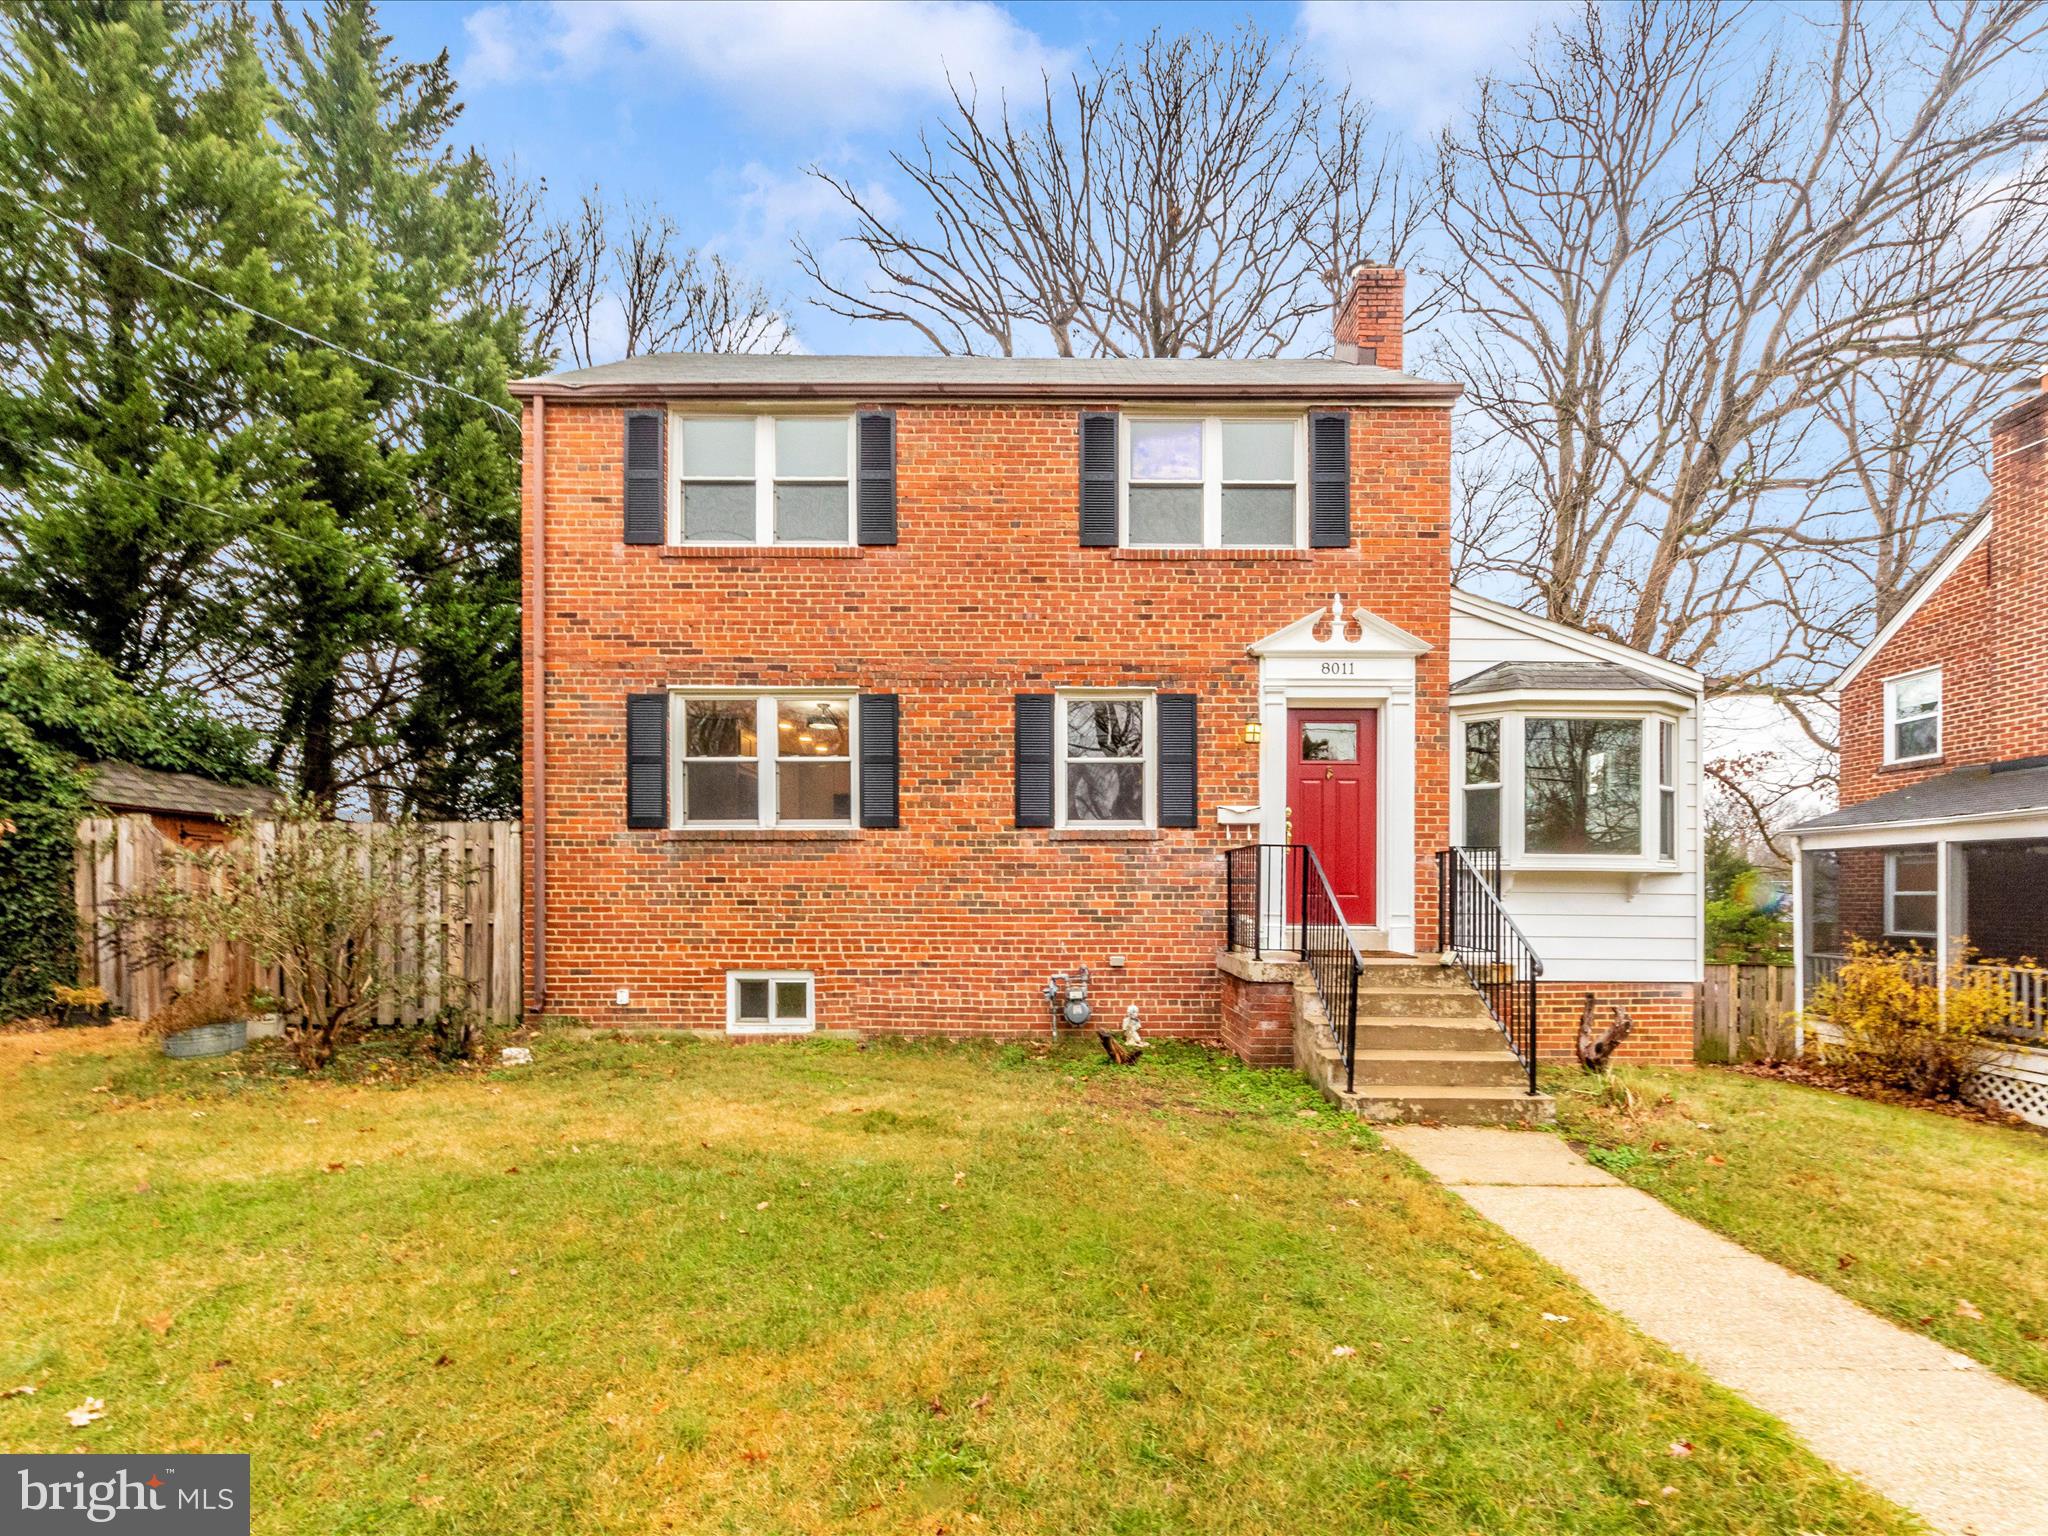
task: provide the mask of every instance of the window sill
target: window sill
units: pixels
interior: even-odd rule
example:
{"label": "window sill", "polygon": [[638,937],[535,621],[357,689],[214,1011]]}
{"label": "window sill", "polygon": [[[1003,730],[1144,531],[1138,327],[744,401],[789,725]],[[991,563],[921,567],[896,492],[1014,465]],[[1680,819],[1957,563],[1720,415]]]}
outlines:
{"label": "window sill", "polygon": [[1116,547],[1109,552],[1113,560],[1146,562],[1219,561],[1309,561],[1312,551],[1299,548],[1219,548],[1197,547]]}
{"label": "window sill", "polygon": [[851,545],[670,544],[659,547],[663,559],[712,559],[728,561],[748,559],[800,559],[855,560],[864,557],[866,547]]}
{"label": "window sill", "polygon": [[1055,842],[1074,843],[1139,843],[1157,841],[1161,834],[1157,828],[1105,828],[1067,827],[1050,830],[1050,839]]}
{"label": "window sill", "polygon": [[1938,754],[1934,756],[1899,760],[1886,761],[1879,766],[1878,773],[1901,773],[1919,771],[1945,766],[1945,755]]}
{"label": "window sill", "polygon": [[717,828],[688,827],[660,830],[657,838],[663,842],[829,842],[853,840],[859,836],[859,828],[798,828],[764,827]]}

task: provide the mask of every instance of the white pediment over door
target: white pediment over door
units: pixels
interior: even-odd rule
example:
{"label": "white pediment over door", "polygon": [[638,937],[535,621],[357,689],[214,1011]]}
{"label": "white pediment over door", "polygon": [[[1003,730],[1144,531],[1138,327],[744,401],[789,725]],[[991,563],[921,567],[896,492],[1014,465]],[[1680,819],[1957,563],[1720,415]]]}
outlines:
{"label": "white pediment over door", "polygon": [[1333,594],[1331,602],[1247,647],[1250,654],[1264,658],[1412,657],[1433,648],[1411,633],[1357,605],[1347,606],[1341,594]]}

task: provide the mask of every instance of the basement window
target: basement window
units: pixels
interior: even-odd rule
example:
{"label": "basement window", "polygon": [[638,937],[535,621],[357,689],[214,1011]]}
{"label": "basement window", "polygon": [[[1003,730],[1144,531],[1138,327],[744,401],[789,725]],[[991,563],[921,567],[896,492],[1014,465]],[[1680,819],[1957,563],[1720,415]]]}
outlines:
{"label": "basement window", "polygon": [[728,973],[728,1031],[736,1034],[769,1033],[800,1033],[814,1030],[814,980],[810,972],[742,971]]}

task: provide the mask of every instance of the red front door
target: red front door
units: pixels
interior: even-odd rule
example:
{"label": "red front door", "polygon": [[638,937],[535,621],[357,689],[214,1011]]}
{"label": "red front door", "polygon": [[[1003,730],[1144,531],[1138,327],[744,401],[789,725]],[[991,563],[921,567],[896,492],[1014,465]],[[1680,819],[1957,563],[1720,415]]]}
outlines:
{"label": "red front door", "polygon": [[1288,804],[1292,841],[1314,848],[1346,921],[1369,926],[1375,921],[1377,714],[1374,710],[1338,709],[1290,709]]}

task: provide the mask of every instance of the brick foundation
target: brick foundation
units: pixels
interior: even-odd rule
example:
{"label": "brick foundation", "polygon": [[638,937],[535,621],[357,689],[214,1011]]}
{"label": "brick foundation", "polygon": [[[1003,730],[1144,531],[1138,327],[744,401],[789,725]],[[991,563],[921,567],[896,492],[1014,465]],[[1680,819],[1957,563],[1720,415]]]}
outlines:
{"label": "brick foundation", "polygon": [[1635,1026],[1616,1054],[1616,1061],[1649,1065],[1684,1065],[1693,1062],[1698,988],[1695,984],[1576,982],[1539,983],[1538,998],[1539,1057],[1546,1062],[1575,1062],[1577,1035],[1587,993],[1592,993],[1601,1005],[1597,1028],[1611,1022],[1613,1006],[1626,1008]]}
{"label": "brick foundation", "polygon": [[1249,1065],[1257,1067],[1287,1067],[1294,1064],[1293,1024],[1294,982],[1291,976],[1268,980],[1254,979],[1264,968],[1232,956],[1220,969],[1222,1044]]}

